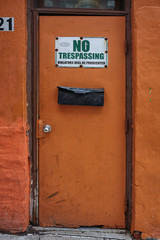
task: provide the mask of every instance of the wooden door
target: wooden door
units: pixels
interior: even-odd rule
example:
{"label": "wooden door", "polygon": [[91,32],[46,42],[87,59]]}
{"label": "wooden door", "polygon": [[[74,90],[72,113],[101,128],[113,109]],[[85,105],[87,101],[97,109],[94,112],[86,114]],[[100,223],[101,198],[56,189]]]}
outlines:
{"label": "wooden door", "polygon": [[[40,16],[39,55],[39,118],[43,120],[52,127],[52,131],[39,140],[39,222],[40,226],[61,226],[68,227],[91,226],[102,226],[108,228],[125,228],[125,180],[126,174],[125,117],[125,54],[124,50],[125,42],[125,17],[77,16]],[[68,68],[55,66],[55,40],[57,36],[62,37],[108,37],[108,68]],[[104,88],[104,107],[90,106],[82,106],[58,105],[58,86],[85,88]]]}

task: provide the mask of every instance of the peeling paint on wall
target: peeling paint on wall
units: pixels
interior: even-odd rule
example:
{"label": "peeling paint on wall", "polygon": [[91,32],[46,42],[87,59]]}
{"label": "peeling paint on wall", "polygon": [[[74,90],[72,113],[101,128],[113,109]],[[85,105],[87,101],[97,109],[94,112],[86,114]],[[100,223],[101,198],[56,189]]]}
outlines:
{"label": "peeling paint on wall", "polygon": [[1,78],[0,87],[0,94],[1,98],[0,111],[0,230],[6,231],[17,232],[25,231],[29,223],[29,173],[28,150],[28,139],[26,136],[27,125],[26,112],[26,61],[27,39],[26,30],[27,16],[26,12],[27,2],[26,0],[17,0],[13,1],[9,0],[1,1],[0,16],[3,17],[10,16],[14,17],[15,25],[14,32],[0,32],[0,80]]}

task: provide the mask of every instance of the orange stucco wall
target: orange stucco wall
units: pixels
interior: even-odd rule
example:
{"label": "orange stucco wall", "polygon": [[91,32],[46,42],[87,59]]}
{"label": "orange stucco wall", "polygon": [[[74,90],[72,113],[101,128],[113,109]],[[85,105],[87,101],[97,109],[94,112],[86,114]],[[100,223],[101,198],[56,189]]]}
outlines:
{"label": "orange stucco wall", "polygon": [[1,2],[0,13],[0,17],[14,17],[15,23],[15,32],[0,32],[0,97],[1,101],[0,112],[0,230],[13,231],[11,232],[24,231],[28,225],[29,221],[29,177],[28,154],[28,140],[26,136],[26,122],[27,118],[26,113],[26,76],[27,30],[26,25],[27,21],[26,12],[26,0],[6,0]]}
{"label": "orange stucco wall", "polygon": [[143,232],[142,237],[160,237],[160,0],[134,0],[132,3],[132,20],[133,70],[133,92],[134,96],[133,101],[134,134],[133,163],[134,177],[133,188],[133,230],[138,230]]}

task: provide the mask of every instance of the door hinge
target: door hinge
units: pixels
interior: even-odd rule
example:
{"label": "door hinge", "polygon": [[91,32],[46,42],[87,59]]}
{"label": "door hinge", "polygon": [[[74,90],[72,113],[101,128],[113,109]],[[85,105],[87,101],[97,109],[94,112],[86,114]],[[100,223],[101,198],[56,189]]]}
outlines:
{"label": "door hinge", "polygon": [[128,133],[129,127],[129,122],[127,118],[125,120],[125,133]]}
{"label": "door hinge", "polygon": [[127,216],[128,205],[127,196],[125,199],[125,215]]}
{"label": "door hinge", "polygon": [[45,134],[43,130],[43,126],[45,125],[45,120],[39,119],[37,121],[37,132],[36,137],[39,138],[44,138],[45,136]]}
{"label": "door hinge", "polygon": [[125,54],[127,54],[128,53],[129,45],[127,38],[125,41]]}

